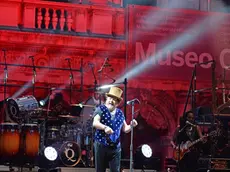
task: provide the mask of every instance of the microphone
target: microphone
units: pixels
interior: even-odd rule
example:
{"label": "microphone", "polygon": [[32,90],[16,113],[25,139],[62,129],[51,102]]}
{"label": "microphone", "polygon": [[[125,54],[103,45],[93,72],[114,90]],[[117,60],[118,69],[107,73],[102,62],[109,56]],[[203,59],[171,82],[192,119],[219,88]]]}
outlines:
{"label": "microphone", "polygon": [[30,56],[28,57],[33,59],[34,57],[35,56]]}
{"label": "microphone", "polygon": [[127,101],[127,105],[131,105],[133,103],[138,102],[140,105],[140,101],[136,98],[134,99],[133,99],[129,101]]}
{"label": "microphone", "polygon": [[193,126],[191,127],[196,127],[196,125],[188,121],[186,121],[186,124]]}

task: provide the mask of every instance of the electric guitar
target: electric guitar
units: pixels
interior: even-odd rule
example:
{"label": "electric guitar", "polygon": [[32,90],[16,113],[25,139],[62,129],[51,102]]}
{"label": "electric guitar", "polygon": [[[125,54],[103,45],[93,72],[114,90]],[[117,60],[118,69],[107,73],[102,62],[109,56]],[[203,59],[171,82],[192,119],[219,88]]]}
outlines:
{"label": "electric guitar", "polygon": [[176,161],[181,160],[184,156],[185,154],[189,152],[191,147],[203,140],[205,138],[210,136],[214,136],[218,133],[215,131],[213,131],[208,134],[192,142],[190,141],[188,141],[184,143],[182,142],[179,147],[181,149],[178,149],[178,147],[173,150],[173,159]]}

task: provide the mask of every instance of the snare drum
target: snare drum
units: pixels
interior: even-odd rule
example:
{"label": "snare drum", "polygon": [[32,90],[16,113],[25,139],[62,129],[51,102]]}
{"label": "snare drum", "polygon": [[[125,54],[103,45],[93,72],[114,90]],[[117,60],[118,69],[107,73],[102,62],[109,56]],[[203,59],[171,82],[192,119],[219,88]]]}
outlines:
{"label": "snare drum", "polygon": [[0,152],[2,157],[7,157],[16,155],[19,151],[20,144],[20,140],[19,125],[15,123],[1,123],[0,126]]}
{"label": "snare drum", "polygon": [[21,152],[23,152],[25,156],[30,157],[34,157],[38,155],[39,149],[40,139],[40,135],[39,130],[37,124],[25,124],[22,126],[21,139]]}

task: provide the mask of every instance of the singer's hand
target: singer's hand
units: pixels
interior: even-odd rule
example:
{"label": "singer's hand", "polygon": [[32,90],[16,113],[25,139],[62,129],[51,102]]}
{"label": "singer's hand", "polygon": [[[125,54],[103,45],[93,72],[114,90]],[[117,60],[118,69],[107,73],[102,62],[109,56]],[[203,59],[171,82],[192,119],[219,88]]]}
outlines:
{"label": "singer's hand", "polygon": [[110,127],[106,126],[104,130],[106,134],[113,134],[114,132]]}
{"label": "singer's hand", "polygon": [[136,127],[138,124],[136,120],[134,118],[130,123],[131,126]]}

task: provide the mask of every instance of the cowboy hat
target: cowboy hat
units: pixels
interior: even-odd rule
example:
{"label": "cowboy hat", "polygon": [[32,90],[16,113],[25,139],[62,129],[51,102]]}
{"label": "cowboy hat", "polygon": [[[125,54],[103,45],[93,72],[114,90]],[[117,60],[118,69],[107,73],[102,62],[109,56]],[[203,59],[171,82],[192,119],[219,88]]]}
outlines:
{"label": "cowboy hat", "polygon": [[111,87],[109,93],[106,93],[106,96],[114,97],[118,99],[120,102],[122,100],[122,96],[121,98],[123,92],[120,88],[116,87]]}

